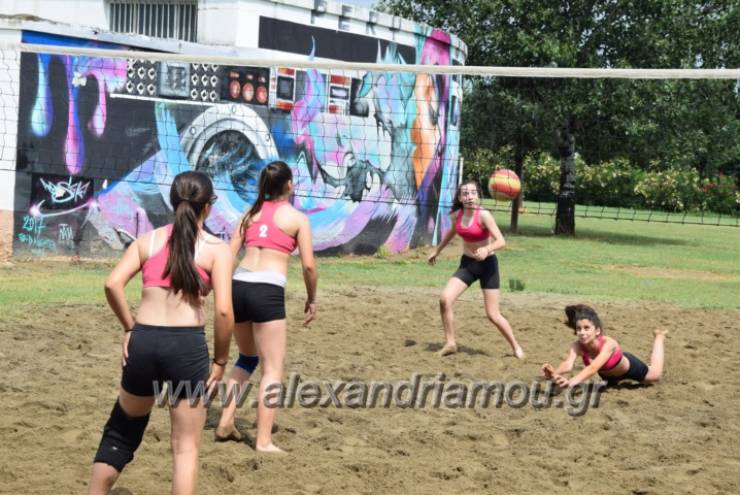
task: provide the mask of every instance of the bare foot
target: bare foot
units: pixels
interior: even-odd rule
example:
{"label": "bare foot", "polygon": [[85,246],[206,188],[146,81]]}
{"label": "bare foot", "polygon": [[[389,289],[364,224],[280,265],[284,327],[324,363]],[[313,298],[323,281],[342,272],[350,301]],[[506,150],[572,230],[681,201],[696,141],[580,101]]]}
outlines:
{"label": "bare foot", "polygon": [[453,354],[457,352],[457,347],[455,343],[448,343],[443,346],[443,347],[438,353],[439,356],[442,357]]}
{"label": "bare foot", "polygon": [[[280,428],[278,424],[275,421],[272,426],[271,433],[274,434],[278,432]],[[252,428],[257,428],[257,423],[255,420],[251,425]]]}
{"label": "bare foot", "polygon": [[669,332],[667,330],[663,329],[658,329],[654,331],[654,336],[657,337],[661,336],[663,337],[667,336]]}
{"label": "bare foot", "polygon": [[286,454],[286,452],[278,447],[271,443],[271,444],[268,445],[264,447],[255,446],[255,450],[262,453],[269,453]]}
{"label": "bare foot", "polygon": [[232,441],[242,441],[242,437],[241,433],[237,430],[233,424],[227,427],[217,427],[215,431],[215,440],[219,442]]}
{"label": "bare foot", "polygon": [[514,351],[514,354],[517,359],[521,360],[525,358],[527,356],[526,355],[521,347],[517,347]]}

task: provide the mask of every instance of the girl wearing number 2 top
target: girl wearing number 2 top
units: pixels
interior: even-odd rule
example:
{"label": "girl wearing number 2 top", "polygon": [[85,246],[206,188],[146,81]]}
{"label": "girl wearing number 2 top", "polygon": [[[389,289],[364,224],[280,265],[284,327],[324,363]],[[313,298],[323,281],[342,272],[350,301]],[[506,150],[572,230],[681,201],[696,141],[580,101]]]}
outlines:
{"label": "girl wearing number 2 top", "polygon": [[[230,245],[235,258],[243,245],[246,249],[244,257],[234,273],[232,289],[235,321],[235,337],[240,354],[229,376],[227,390],[233,394],[235,384],[242,386],[247,382],[258,364],[263,364],[258,396],[256,450],[264,452],[282,452],[272,441],[272,428],[276,411],[275,404],[265,404],[265,396],[274,397],[282,381],[287,335],[285,304],[285,288],[288,265],[291,253],[298,247],[307,294],[304,325],[315,319],[316,307],[317,272],[314,260],[310,225],[307,217],[292,206],[288,201],[293,191],[292,173],[289,167],[281,161],[273,161],[263,170],[260,177],[258,199],[246,213],[232,235]],[[216,440],[241,440],[241,435],[234,426],[237,404],[233,397],[225,406],[216,431]]]}
{"label": "girl wearing number 2 top", "polygon": [[500,287],[498,263],[495,251],[505,246],[505,241],[490,212],[480,208],[480,196],[477,184],[473,181],[466,181],[459,186],[455,196],[451,214],[453,226],[446,234],[435,250],[428,258],[429,264],[434,264],[438,255],[457,233],[463,240],[463,254],[458,269],[449,280],[440,297],[440,309],[445,335],[445,343],[440,352],[441,357],[457,352],[457,348],[453,323],[454,319],[453,305],[462,293],[478,279],[483,290],[486,313],[490,321],[494,324],[507,340],[517,358],[522,359],[525,354],[514,336],[510,324],[499,311]]}

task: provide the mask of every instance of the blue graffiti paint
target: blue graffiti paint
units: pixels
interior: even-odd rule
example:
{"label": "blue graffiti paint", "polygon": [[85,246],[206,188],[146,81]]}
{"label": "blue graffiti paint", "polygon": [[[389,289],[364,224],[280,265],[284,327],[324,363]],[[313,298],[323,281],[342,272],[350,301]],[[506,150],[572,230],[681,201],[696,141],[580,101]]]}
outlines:
{"label": "blue graffiti paint", "polygon": [[51,90],[48,81],[48,76],[49,64],[51,56],[47,54],[37,54],[38,63],[38,78],[36,96],[31,115],[31,125],[33,133],[37,136],[46,136],[50,131],[53,115],[53,103],[51,97]]}

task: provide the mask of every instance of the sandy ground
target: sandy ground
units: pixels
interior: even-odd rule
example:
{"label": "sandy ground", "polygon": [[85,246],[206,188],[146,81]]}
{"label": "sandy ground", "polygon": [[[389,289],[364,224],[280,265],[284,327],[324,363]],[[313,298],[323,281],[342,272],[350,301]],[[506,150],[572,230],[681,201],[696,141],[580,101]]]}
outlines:
{"label": "sandy ground", "polygon": [[[214,443],[213,426],[221,407],[211,409],[201,451],[200,493],[311,493],[334,494],[373,493],[568,493],[697,494],[738,493],[740,482],[739,388],[735,375],[740,359],[739,311],[688,310],[646,303],[597,305],[610,333],[628,350],[647,360],[652,346],[652,331],[660,326],[669,329],[665,380],[657,386],[610,389],[601,396],[599,406],[576,418],[562,408],[440,408],[406,409],[292,408],[278,411],[275,443],[291,452],[280,457],[259,455],[246,443]],[[485,319],[479,290],[469,290],[457,305],[459,354],[442,359],[436,356],[441,338],[436,289],[390,290],[370,288],[322,289],[318,319],[309,331],[300,327],[301,299],[294,281],[288,299],[290,331],[286,374],[297,371],[303,379],[407,381],[414,372],[430,377],[443,371],[449,379],[533,382],[543,361],[558,362],[573,336],[562,324],[562,306],[573,299],[525,294],[504,294],[502,305],[528,355],[524,362],[517,361],[496,329]],[[101,299],[89,305],[50,307],[23,318],[0,318],[0,367],[4,379],[0,387],[0,493],[84,493],[91,461],[119,385],[120,329]],[[156,494],[169,491],[171,463],[167,409],[155,409],[144,442],[112,493]],[[237,426],[252,440],[255,410],[241,409]]]}
{"label": "sandy ground", "polygon": [[0,209],[0,263],[8,261],[11,257],[12,252],[13,230],[13,216],[12,211],[8,210]]}

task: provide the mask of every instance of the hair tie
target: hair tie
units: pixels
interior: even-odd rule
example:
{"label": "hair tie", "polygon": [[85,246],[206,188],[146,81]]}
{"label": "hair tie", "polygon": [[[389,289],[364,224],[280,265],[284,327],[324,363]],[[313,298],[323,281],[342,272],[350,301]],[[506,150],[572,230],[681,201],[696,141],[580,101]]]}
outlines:
{"label": "hair tie", "polygon": [[181,198],[181,199],[176,208],[175,209],[179,209],[181,205],[187,204],[187,206],[197,214],[199,214],[202,209],[203,205],[201,204],[196,203],[191,199],[193,198]]}

